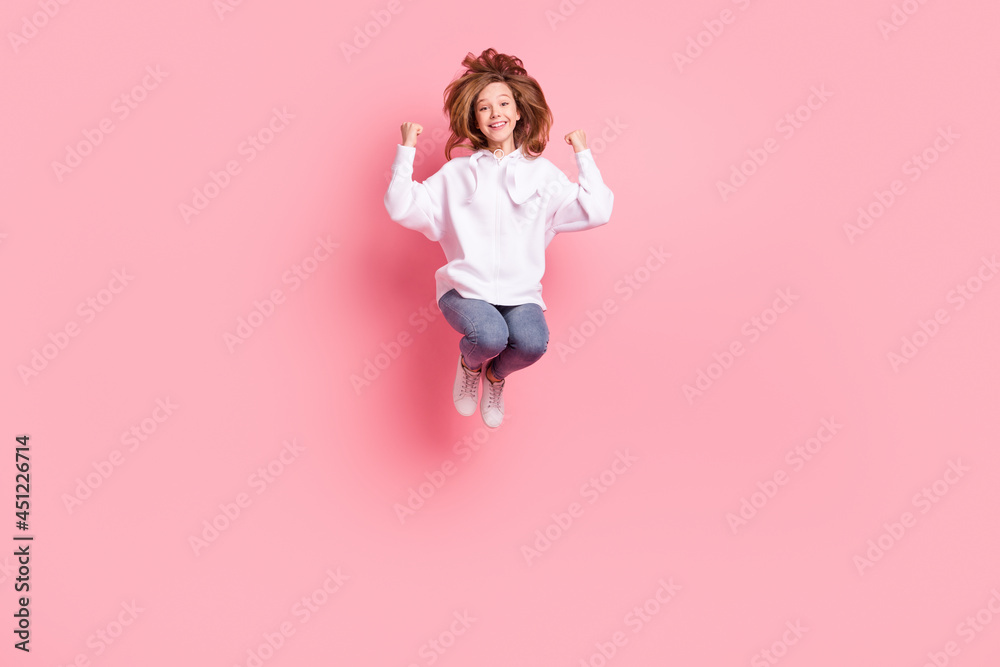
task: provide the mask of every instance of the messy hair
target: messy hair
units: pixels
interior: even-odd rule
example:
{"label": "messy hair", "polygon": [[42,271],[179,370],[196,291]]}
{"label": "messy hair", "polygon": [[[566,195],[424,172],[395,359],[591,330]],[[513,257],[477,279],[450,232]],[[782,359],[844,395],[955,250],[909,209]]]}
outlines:
{"label": "messy hair", "polygon": [[514,56],[498,53],[494,48],[488,48],[478,58],[469,51],[462,64],[467,70],[447,86],[444,95],[444,110],[449,115],[451,134],[445,146],[445,158],[450,161],[452,151],[456,148],[468,148],[475,151],[489,147],[486,138],[476,125],[476,112],[475,105],[479,95],[485,87],[494,82],[504,82],[512,91],[516,108],[522,117],[514,127],[513,140],[516,147],[521,147],[524,155],[530,159],[539,156],[547,144],[553,117],[538,83],[533,77],[528,76],[521,60]]}

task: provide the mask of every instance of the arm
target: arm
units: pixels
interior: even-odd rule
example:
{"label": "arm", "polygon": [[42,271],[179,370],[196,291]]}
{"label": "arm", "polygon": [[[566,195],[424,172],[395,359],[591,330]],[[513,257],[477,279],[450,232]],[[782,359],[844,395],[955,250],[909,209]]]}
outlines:
{"label": "arm", "polygon": [[438,241],[443,235],[444,176],[438,171],[423,182],[414,182],[412,178],[416,136],[422,128],[418,124],[404,123],[402,127],[404,142],[397,145],[395,157],[391,167],[392,177],[384,198],[384,204],[391,219],[405,227],[423,233],[429,240]]}
{"label": "arm", "polygon": [[613,193],[605,184],[597,167],[590,149],[586,147],[585,137],[580,129],[567,135],[566,141],[574,146],[579,173],[579,184],[573,183],[560,171],[555,180],[549,184],[552,194],[548,201],[546,212],[547,234],[550,238],[556,233],[578,231],[588,229],[602,225],[609,221],[613,206]]}

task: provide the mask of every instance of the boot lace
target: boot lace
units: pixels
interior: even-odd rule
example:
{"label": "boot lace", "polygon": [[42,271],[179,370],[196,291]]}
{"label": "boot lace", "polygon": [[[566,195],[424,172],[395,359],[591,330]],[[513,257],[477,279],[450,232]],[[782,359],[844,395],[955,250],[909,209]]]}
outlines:
{"label": "boot lace", "polygon": [[477,385],[481,371],[478,373],[471,371],[463,365],[464,376],[463,383],[463,392],[470,395],[475,395]]}
{"label": "boot lace", "polygon": [[486,378],[489,388],[487,398],[487,408],[495,406],[499,406],[500,399],[504,383],[504,378],[495,383]]}

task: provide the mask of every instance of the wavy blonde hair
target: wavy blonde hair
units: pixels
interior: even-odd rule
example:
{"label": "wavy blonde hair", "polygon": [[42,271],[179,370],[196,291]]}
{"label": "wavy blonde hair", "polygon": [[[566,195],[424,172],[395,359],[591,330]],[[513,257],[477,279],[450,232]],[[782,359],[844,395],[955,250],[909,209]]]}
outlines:
{"label": "wavy blonde hair", "polygon": [[449,117],[451,134],[445,146],[445,158],[450,161],[452,151],[457,148],[468,148],[472,152],[489,147],[485,136],[476,126],[475,104],[479,95],[485,87],[494,82],[503,82],[511,89],[517,110],[521,116],[514,129],[513,136],[515,147],[521,147],[524,155],[530,159],[540,155],[548,142],[553,117],[538,83],[533,77],[528,76],[521,60],[514,56],[498,53],[494,48],[488,48],[478,58],[469,51],[462,64],[467,70],[448,85],[444,93],[444,109]]}

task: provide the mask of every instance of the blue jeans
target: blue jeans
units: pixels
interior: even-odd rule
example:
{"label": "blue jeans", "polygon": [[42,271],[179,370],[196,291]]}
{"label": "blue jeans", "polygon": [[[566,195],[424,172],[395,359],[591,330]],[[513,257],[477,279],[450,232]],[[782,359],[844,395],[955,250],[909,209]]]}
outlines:
{"label": "blue jeans", "polygon": [[479,369],[484,362],[495,357],[491,375],[500,379],[539,360],[547,349],[549,333],[542,308],[533,303],[510,306],[497,306],[483,300],[462,297],[454,288],[442,295],[439,306],[447,322],[463,336],[459,342],[460,350],[467,366],[474,370]]}

